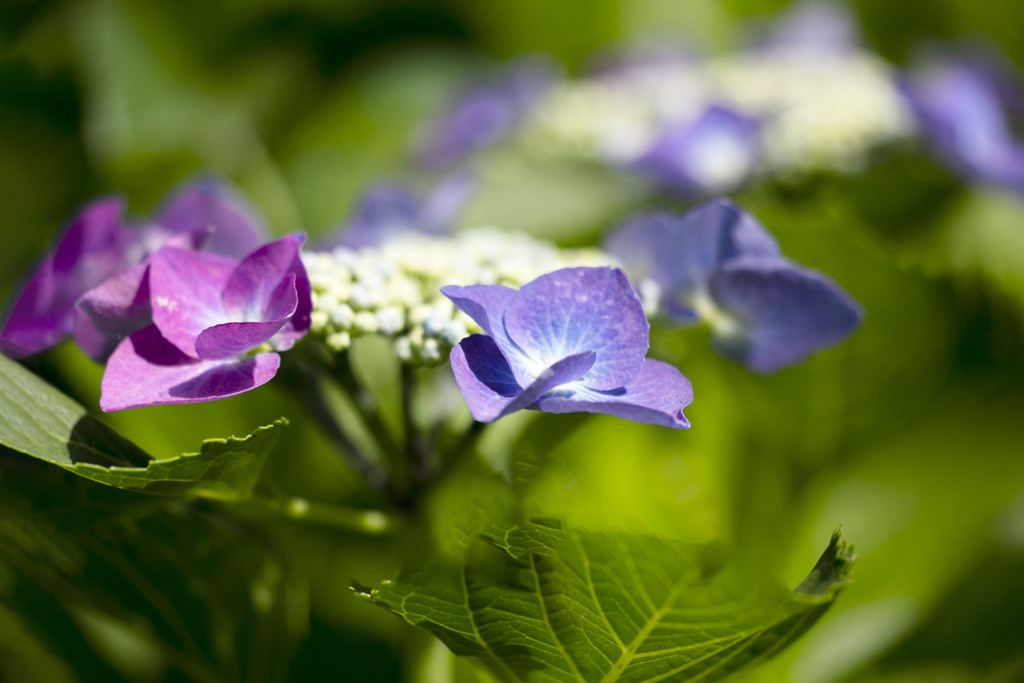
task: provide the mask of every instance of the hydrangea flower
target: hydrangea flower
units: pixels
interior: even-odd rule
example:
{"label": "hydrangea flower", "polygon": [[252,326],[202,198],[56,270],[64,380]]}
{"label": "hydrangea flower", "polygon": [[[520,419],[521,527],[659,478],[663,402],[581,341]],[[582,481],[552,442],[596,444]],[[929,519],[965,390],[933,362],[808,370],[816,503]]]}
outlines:
{"label": "hydrangea flower", "polygon": [[902,90],[911,106],[925,135],[938,155],[956,171],[966,177],[1007,187],[1020,191],[1024,189],[1024,142],[1015,135],[1012,124],[1024,118],[1024,90],[1018,80],[997,66],[995,62],[977,57],[958,59],[950,57],[932,56],[902,82]]}
{"label": "hydrangea flower", "polygon": [[495,144],[508,134],[524,115],[556,82],[559,70],[549,60],[534,56],[520,59],[495,77],[467,88],[431,126],[419,150],[420,161],[427,167],[438,168],[449,166],[461,160],[474,151]]}
{"label": "hydrangea flower", "polygon": [[205,251],[239,259],[260,245],[265,231],[259,218],[235,192],[222,183],[208,179],[188,183],[169,197],[163,204],[154,221],[138,228],[126,230],[132,237],[129,248],[123,254],[124,268],[81,296],[75,309],[74,328],[75,341],[84,352],[98,362],[104,362],[121,340],[150,323],[148,276],[150,255],[165,245]]}
{"label": "hydrangea flower", "polygon": [[684,429],[690,426],[682,411],[693,400],[691,383],[673,366],[647,358],[649,326],[639,299],[622,270],[610,267],[593,268],[581,267],[560,270],[540,276],[517,290],[497,285],[445,286],[441,291],[486,332],[465,337],[451,352],[452,366],[457,383],[475,420],[486,423],[525,408],[554,413],[587,412],[608,414],[639,422]]}
{"label": "hydrangea flower", "polygon": [[[73,331],[79,344],[94,359],[103,361],[113,347],[107,340],[125,331],[115,326],[125,324],[128,309],[138,310],[142,303],[143,269],[136,268],[148,255],[167,242],[193,246],[205,243],[205,249],[221,253],[243,255],[261,243],[259,224],[223,184],[210,180],[189,182],[170,196],[153,220],[133,224],[124,222],[124,202],[116,197],[100,199],[85,206],[71,222],[52,250],[37,267],[13,303],[10,315],[0,335],[0,345],[7,354],[18,357],[37,353],[56,344]],[[95,303],[80,309],[75,306],[86,293],[114,276],[118,281],[97,296]]]}
{"label": "hydrangea flower", "polygon": [[850,52],[859,48],[862,42],[858,26],[850,8],[842,3],[817,0],[805,0],[786,9],[762,32],[754,39],[754,47],[760,50],[804,51],[824,56]]}
{"label": "hydrangea flower", "polygon": [[0,336],[0,346],[7,355],[17,357],[32,355],[55,345],[73,331],[75,303],[81,295],[122,268],[129,235],[123,228],[121,199],[105,198],[86,205],[71,222],[54,247],[37,266],[16,297]]}
{"label": "hydrangea flower", "polygon": [[756,119],[717,105],[711,105],[693,120],[685,120],[667,125],[647,151],[629,165],[634,170],[651,177],[665,188],[690,195],[715,195],[734,190],[744,183],[754,171],[758,161],[760,122]]}
{"label": "hydrangea flower", "polygon": [[452,235],[434,235],[418,232],[372,247],[355,250],[342,247],[329,251],[307,251],[302,254],[313,289],[312,335],[321,339],[331,351],[340,353],[349,348],[354,338],[366,335],[378,335],[393,339],[396,354],[403,363],[435,366],[445,361],[452,346],[472,331],[478,331],[474,323],[439,292],[441,285],[480,283],[518,287],[544,273],[570,266],[608,265],[615,261],[598,249],[564,249],[521,233],[509,233],[490,226],[461,231]]}
{"label": "hydrangea flower", "polygon": [[107,411],[163,404],[193,403],[229,397],[264,384],[275,375],[281,361],[276,351],[287,350],[309,329],[311,305],[310,284],[298,253],[305,237],[292,235],[262,246],[239,261],[225,256],[168,246],[154,253],[149,261],[148,288],[153,323],[123,339],[109,358],[102,382],[100,408]]}
{"label": "hydrangea flower", "polygon": [[859,325],[863,316],[859,305],[835,283],[821,274],[784,259],[774,239],[754,217],[728,201],[718,199],[705,204],[684,215],[656,213],[635,217],[616,230],[606,245],[636,277],[645,279],[640,288],[653,294],[660,313],[677,322],[688,324],[703,321],[711,324],[714,348],[724,355],[759,373],[770,373],[799,362],[817,350],[830,347],[847,338]]}
{"label": "hydrangea flower", "polygon": [[468,173],[453,173],[438,183],[432,190],[420,197],[403,184],[384,182],[373,185],[359,198],[352,219],[337,230],[338,234],[329,238],[319,245],[322,250],[342,246],[352,249],[380,246],[397,236],[411,232],[438,235],[450,232],[456,219],[476,189],[476,178]]}

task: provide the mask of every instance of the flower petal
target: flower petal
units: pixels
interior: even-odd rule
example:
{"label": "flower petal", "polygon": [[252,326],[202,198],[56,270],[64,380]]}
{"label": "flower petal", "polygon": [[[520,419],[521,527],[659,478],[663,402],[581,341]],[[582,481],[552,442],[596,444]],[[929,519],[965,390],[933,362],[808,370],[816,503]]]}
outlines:
{"label": "flower petal", "polygon": [[232,273],[238,264],[234,259],[209,253],[191,251],[173,247],[165,247],[152,256],[149,275],[153,321],[166,339],[193,358],[198,358],[195,348],[195,342],[200,333],[208,327],[232,321],[225,311],[221,294]]}
{"label": "flower petal", "polygon": [[492,338],[484,335],[472,335],[462,340],[452,351],[451,360],[456,381],[475,420],[483,422],[491,422],[503,416],[531,406],[545,393],[554,388],[581,378],[594,363],[597,354],[590,352],[573,355],[559,361],[543,371],[528,387],[522,389],[516,381],[507,362]]}
{"label": "flower petal", "polygon": [[636,375],[642,365],[648,346],[649,326],[640,300],[622,271],[612,267],[594,268],[565,268],[542,276],[522,287],[511,300],[504,314],[505,329],[510,341],[516,344],[532,362],[532,368],[512,362],[512,369],[521,385],[531,382],[539,370],[569,356],[590,351],[597,353],[597,359],[583,381],[588,386],[600,390],[621,387]]}
{"label": "flower petal", "polygon": [[187,183],[170,197],[162,207],[156,222],[173,232],[212,229],[212,233],[205,249],[214,253],[240,258],[258,247],[263,241],[262,235],[265,231],[256,213],[241,196],[225,183],[208,178]]}
{"label": "flower petal", "polygon": [[475,150],[495,144],[505,136],[528,110],[555,84],[559,70],[552,62],[535,58],[522,58],[503,73],[488,81],[474,85],[463,92],[433,124],[419,151],[419,159],[426,167],[437,168],[454,164]]}
{"label": "flower petal", "polygon": [[273,306],[272,296],[278,289],[282,281],[293,272],[298,255],[305,238],[299,235],[289,235],[273,242],[263,245],[245,257],[231,274],[223,290],[223,300],[224,310],[232,321],[258,321],[265,320],[264,313],[268,306]]}
{"label": "flower petal", "polygon": [[298,305],[294,275],[289,274],[271,295],[264,314],[264,320],[256,322],[233,322],[216,325],[201,332],[195,342],[195,347],[198,357],[202,359],[222,359],[242,354],[267,342],[290,321]]}
{"label": "flower petal", "polygon": [[264,384],[275,375],[280,363],[280,357],[275,353],[263,353],[241,359],[221,361],[200,361],[188,357],[161,336],[155,326],[150,326],[135,333],[121,342],[110,358],[102,380],[100,406],[106,412],[155,405],[193,403],[214,400],[239,394]]}
{"label": "flower petal", "polygon": [[88,204],[75,217],[61,236],[54,250],[41,261],[24,285],[15,300],[0,336],[0,345],[8,355],[19,357],[34,354],[56,344],[73,330],[75,303],[80,296],[118,271],[124,265],[124,249],[127,238],[122,222],[123,203],[117,198],[106,198]]}
{"label": "flower petal", "polygon": [[717,106],[710,106],[694,120],[688,120],[668,125],[647,151],[628,166],[633,169],[651,177],[666,188],[689,195],[713,195],[733,191],[742,185],[751,176],[758,161],[760,146],[759,137],[761,125],[757,119]]}
{"label": "flower petal", "polygon": [[607,249],[624,260],[631,273],[652,278],[661,286],[662,295],[661,306],[668,315],[682,322],[691,322],[697,317],[692,303],[707,290],[709,276],[719,266],[738,259],[774,259],[780,256],[778,244],[753,215],[724,198],[707,202],[682,216],[659,212],[635,217],[616,230],[607,244]]}
{"label": "flower petal", "polygon": [[813,352],[835,345],[847,338],[860,324],[863,313],[858,303],[830,279],[819,273],[780,260],[775,262],[755,261],[730,264],[716,272],[712,279],[712,297],[717,305],[736,316],[738,328],[725,335],[715,335],[714,346],[720,352],[757,372],[770,373],[801,361]]}
{"label": "flower petal", "polygon": [[506,309],[518,291],[501,285],[476,285],[464,286],[448,285],[441,288],[441,292],[446,296],[461,310],[471,318],[490,336],[500,341],[506,339],[502,321]]}
{"label": "flower petal", "polygon": [[626,386],[614,391],[600,392],[584,389],[565,396],[555,393],[539,400],[536,405],[537,410],[552,413],[585,412],[607,414],[640,423],[660,425],[680,429],[689,428],[690,424],[681,411],[693,400],[692,385],[675,367],[659,361],[647,359],[634,379]]}
{"label": "flower petal", "polygon": [[109,278],[99,285],[85,293],[77,303],[75,314],[74,338],[79,347],[88,355],[102,364],[125,337],[151,323],[151,312],[148,273],[149,265],[144,263],[127,269]]}

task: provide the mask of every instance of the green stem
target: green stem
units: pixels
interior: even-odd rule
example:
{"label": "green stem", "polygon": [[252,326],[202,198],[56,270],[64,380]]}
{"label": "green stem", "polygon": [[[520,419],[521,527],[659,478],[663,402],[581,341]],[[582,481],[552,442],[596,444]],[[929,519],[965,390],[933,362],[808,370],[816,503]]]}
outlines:
{"label": "green stem", "polygon": [[416,382],[415,368],[402,362],[401,369],[401,395],[403,426],[405,441],[405,460],[408,465],[412,477],[415,482],[422,483],[429,477],[429,453],[420,435],[416,429],[413,412],[413,405]]}
{"label": "green stem", "polygon": [[255,514],[267,514],[292,520],[333,527],[341,530],[368,535],[381,535],[392,531],[395,525],[394,518],[379,510],[352,508],[315,501],[300,497],[255,497],[247,500],[227,503],[233,510]]}
{"label": "green stem", "polygon": [[349,395],[365,426],[376,441],[380,449],[382,457],[388,464],[389,479],[386,488],[395,501],[401,503],[408,495],[410,471],[402,449],[388,427],[381,418],[376,399],[367,387],[357,379],[351,365],[349,354],[345,352],[336,356],[334,377],[340,387]]}
{"label": "green stem", "polygon": [[319,375],[304,362],[297,362],[294,367],[302,372],[301,382],[283,382],[282,385],[289,388],[293,396],[299,399],[327,437],[334,445],[339,455],[377,491],[385,489],[387,485],[387,474],[375,463],[364,456],[356,444],[352,441],[341,427],[334,413],[329,409]]}

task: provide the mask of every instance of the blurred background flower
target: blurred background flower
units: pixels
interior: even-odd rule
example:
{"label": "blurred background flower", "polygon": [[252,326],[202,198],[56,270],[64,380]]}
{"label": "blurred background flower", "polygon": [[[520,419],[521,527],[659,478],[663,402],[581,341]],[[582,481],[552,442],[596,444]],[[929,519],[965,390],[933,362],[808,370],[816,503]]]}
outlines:
{"label": "blurred background flower", "polygon": [[[864,324],[847,343],[769,377],[754,375],[709,350],[710,330],[652,330],[650,355],[681,367],[696,389],[689,432],[653,429],[610,418],[564,415],[556,422],[523,412],[505,417],[480,442],[483,460],[468,462],[434,496],[419,530],[448,550],[480,530],[455,524],[469,510],[484,524],[513,470],[535,473],[520,491],[522,508],[591,528],[654,532],[697,541],[723,539],[793,586],[838,521],[858,547],[857,579],[815,631],[744,680],[807,683],[871,681],[1017,681],[1024,678],[1024,430],[1024,206],[1015,177],[1021,110],[980,80],[910,101],[898,83],[917,80],[921,46],[987,45],[1017,78],[1024,60],[1019,8],[994,0],[859,0],[843,7],[809,9],[783,0],[523,0],[174,2],[139,0],[15,0],[0,7],[0,193],[5,211],[0,296],[8,302],[74,209],[99,194],[121,192],[134,213],[148,216],[168,189],[204,170],[230,179],[257,206],[274,236],[305,230],[313,243],[359,214],[360,199],[381,179],[402,183],[402,221],[415,225],[444,175],[415,163],[432,131],[443,131],[444,164],[465,152],[478,186],[430,224],[457,231],[438,248],[457,257],[461,230],[491,225],[570,248],[595,245],[612,226],[641,209],[685,210],[692,201],[727,190],[773,234],[787,258],[828,275],[863,306]],[[59,488],[3,451],[0,482],[0,678],[13,681],[188,680],[159,644],[159,635],[212,659],[245,660],[234,680],[374,680],[477,680],[416,632],[350,594],[347,579],[384,580],[417,551],[405,537],[380,536],[380,519],[309,515],[301,505],[265,524],[271,540],[255,543],[249,525],[233,522],[185,539],[166,527],[152,529],[161,542],[134,546],[128,533],[107,529],[90,551],[139,549],[91,570],[90,583],[61,580],[85,566],[51,510],[64,504],[80,518],[107,500],[88,491],[47,499]],[[356,477],[276,383],[215,405],[156,407],[111,416],[109,423],[154,454],[192,452],[198,435],[246,434],[284,414],[293,419],[288,438],[272,453],[259,486],[297,499],[359,510],[370,506]],[[400,424],[395,341],[369,332],[355,341],[342,312],[312,325],[349,346],[389,425]],[[101,369],[67,343],[30,361],[34,369],[87,406],[98,405]],[[284,589],[287,633],[260,631],[231,654],[236,592],[255,615]],[[124,583],[149,596],[173,587],[188,597],[158,615],[134,613]],[[490,87],[466,116],[488,134],[466,141],[461,127],[438,127],[480,83]],[[230,557],[239,574],[204,570],[198,579],[176,557]],[[422,410],[463,415],[454,383],[437,379],[436,399]],[[708,111],[731,111],[740,127],[697,131]],[[523,54],[550,66],[517,80]],[[965,133],[952,144],[934,139],[935,123]],[[310,269],[315,297],[334,296]]]}

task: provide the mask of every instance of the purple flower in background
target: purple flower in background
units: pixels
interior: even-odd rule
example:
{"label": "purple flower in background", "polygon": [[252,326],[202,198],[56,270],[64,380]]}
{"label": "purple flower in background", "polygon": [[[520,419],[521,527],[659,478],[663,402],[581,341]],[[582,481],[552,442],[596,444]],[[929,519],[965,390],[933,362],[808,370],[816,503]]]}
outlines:
{"label": "purple flower in background", "polygon": [[753,42],[756,50],[802,50],[820,55],[843,54],[860,46],[861,38],[857,22],[850,8],[843,3],[809,0],[792,6],[777,16],[770,27],[759,33]]}
{"label": "purple flower in background", "polygon": [[992,60],[975,55],[964,58],[932,56],[901,81],[901,88],[916,116],[924,134],[938,155],[957,172],[969,179],[975,179],[1020,191],[1024,190],[1024,142],[1015,135],[1013,125],[1024,121],[1024,88],[1015,76]]}
{"label": "purple flower in background", "polygon": [[659,311],[673,320],[687,324],[702,321],[711,324],[714,346],[721,353],[758,373],[770,373],[799,362],[814,352],[838,344],[858,327],[863,316],[859,305],[829,278],[784,259],[774,239],[753,216],[726,200],[713,200],[681,216],[665,213],[645,214],[624,223],[610,238],[605,248],[622,259],[628,269],[637,279],[647,278],[657,292]]}
{"label": "purple flower in background", "polygon": [[548,59],[533,56],[519,59],[496,76],[467,88],[439,118],[432,123],[417,153],[422,164],[431,168],[445,167],[460,161],[472,152],[496,143],[509,133],[525,114],[555,83],[560,70]]}
{"label": "purple flower in background", "polygon": [[222,182],[206,179],[187,183],[167,199],[152,222],[124,231],[127,238],[120,270],[94,288],[83,292],[74,312],[74,334],[76,342],[83,351],[98,362],[104,362],[121,340],[151,322],[148,279],[150,255],[165,245],[205,251],[239,259],[263,243],[264,228],[259,218],[233,190]]}
{"label": "purple flower in background", "polygon": [[[74,330],[77,341],[89,355],[102,362],[118,338],[138,327],[128,329],[129,311],[145,321],[144,269],[137,268],[148,255],[167,242],[196,247],[205,242],[206,248],[223,253],[248,253],[262,241],[257,223],[241,204],[227,203],[224,198],[237,202],[228,188],[213,180],[191,181],[169,199],[154,220],[137,225],[125,224],[123,200],[108,197],[88,204],[73,219],[52,250],[44,257],[15,299],[0,337],[0,347],[9,355],[17,357],[31,355],[55,345]],[[85,308],[76,306],[85,294],[98,286],[104,287]]]}
{"label": "purple flower in background", "polygon": [[163,404],[191,403],[226,398],[262,385],[275,375],[281,359],[275,351],[287,350],[309,330],[311,306],[310,284],[298,253],[305,237],[292,235],[262,246],[239,261],[229,257],[168,246],[153,254],[149,261],[148,288],[153,323],[124,338],[109,358],[102,382],[100,408],[107,411]]}
{"label": "purple flower in background", "polygon": [[75,303],[82,294],[111,276],[124,266],[124,254],[129,245],[129,235],[123,226],[123,204],[119,198],[107,198],[95,201],[85,206],[70,223],[54,247],[37,266],[15,299],[0,336],[0,346],[8,356],[21,357],[37,353],[55,345],[73,331]]}
{"label": "purple flower in background", "polygon": [[442,180],[424,196],[418,196],[406,186],[395,183],[381,183],[373,185],[360,197],[351,220],[339,228],[339,233],[317,246],[321,249],[329,249],[340,246],[356,249],[381,245],[399,235],[410,232],[438,235],[450,232],[456,219],[476,189],[477,185],[476,178],[467,171],[453,174]]}
{"label": "purple flower in background", "polygon": [[672,123],[665,127],[649,149],[629,165],[630,168],[652,178],[667,189],[689,195],[717,195],[737,189],[751,176],[758,161],[760,125],[758,120],[723,107],[710,106],[694,120]]}
{"label": "purple flower in background", "polygon": [[486,423],[525,408],[554,413],[589,412],[608,414],[639,422],[684,429],[690,426],[682,411],[692,400],[691,384],[675,367],[647,358],[649,327],[640,301],[621,269],[593,268],[567,268],[541,276],[517,290],[498,285],[446,286],[441,290],[454,304],[478,323],[487,334],[470,335],[451,351],[454,376],[474,419]]}

